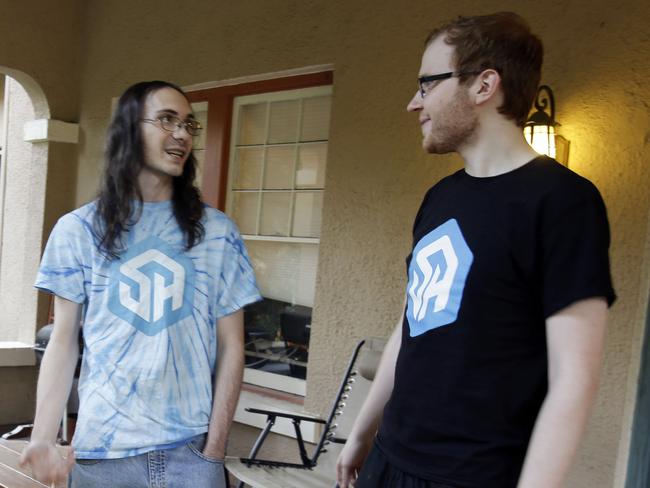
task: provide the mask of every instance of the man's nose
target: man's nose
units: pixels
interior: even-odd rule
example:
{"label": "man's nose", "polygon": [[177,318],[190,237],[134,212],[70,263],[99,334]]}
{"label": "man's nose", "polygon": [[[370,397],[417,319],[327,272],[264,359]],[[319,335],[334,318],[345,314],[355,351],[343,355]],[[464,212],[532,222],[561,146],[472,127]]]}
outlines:
{"label": "man's nose", "polygon": [[188,131],[187,126],[183,124],[178,124],[180,125],[177,125],[173,132],[173,136],[175,139],[182,140],[187,140],[187,139],[192,137],[190,133]]}
{"label": "man's nose", "polygon": [[422,97],[419,91],[416,91],[416,92],[408,104],[407,103],[407,108],[406,108],[408,112],[416,112],[422,109]]}

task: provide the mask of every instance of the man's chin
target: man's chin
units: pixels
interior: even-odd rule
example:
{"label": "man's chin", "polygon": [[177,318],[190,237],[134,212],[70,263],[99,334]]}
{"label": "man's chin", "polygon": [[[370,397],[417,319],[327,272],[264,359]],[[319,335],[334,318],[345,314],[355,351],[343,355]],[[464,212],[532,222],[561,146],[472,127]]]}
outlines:
{"label": "man's chin", "polygon": [[422,144],[423,150],[429,154],[435,154],[440,155],[447,154],[455,152],[453,148],[441,146],[442,145],[437,145],[433,142],[426,139],[424,139]]}

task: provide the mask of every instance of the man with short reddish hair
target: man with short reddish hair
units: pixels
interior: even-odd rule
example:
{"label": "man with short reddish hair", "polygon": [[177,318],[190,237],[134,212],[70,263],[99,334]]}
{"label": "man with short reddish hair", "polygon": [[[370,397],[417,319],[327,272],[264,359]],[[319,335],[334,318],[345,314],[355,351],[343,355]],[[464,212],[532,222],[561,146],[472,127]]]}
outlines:
{"label": "man with short reddish hair", "polygon": [[413,225],[413,250],[407,261],[408,280],[404,315],[389,340],[371,390],[338,461],[337,474],[341,488],[398,488],[561,488],[576,451],[596,392],[608,306],[614,302],[608,259],[609,232],[605,206],[595,186],[550,158],[536,154],[523,138],[522,129],[540,81],[543,47],[520,16],[506,12],[483,16],[463,17],[435,29],[426,41],[416,92],[406,109],[418,115],[423,137],[423,149],[432,154],[460,153],[466,163],[464,169],[439,181],[427,193]]}

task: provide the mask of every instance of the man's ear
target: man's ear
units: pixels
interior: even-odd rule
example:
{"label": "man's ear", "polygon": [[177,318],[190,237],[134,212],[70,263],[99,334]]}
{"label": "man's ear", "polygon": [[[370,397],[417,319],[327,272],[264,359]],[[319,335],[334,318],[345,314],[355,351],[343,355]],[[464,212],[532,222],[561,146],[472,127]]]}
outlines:
{"label": "man's ear", "polygon": [[486,69],[479,74],[472,85],[472,90],[476,104],[481,105],[500,96],[500,91],[501,79],[499,73],[493,69]]}

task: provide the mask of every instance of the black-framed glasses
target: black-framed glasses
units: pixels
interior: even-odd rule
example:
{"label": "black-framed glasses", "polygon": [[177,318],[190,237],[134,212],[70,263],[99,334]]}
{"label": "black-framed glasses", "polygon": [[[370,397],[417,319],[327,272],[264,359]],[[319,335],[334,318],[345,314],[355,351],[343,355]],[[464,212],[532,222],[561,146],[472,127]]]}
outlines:
{"label": "black-framed glasses", "polygon": [[476,72],[466,72],[462,73],[458,72],[448,72],[440,74],[422,76],[418,78],[418,87],[421,97],[423,98],[438,84],[442,81],[454,77],[458,77],[466,75],[472,75],[479,74]]}
{"label": "black-framed glasses", "polygon": [[165,114],[166,115],[161,115],[154,119],[143,118],[141,121],[150,123],[159,124],[162,129],[169,132],[173,132],[181,128],[185,129],[187,133],[193,136],[198,136],[201,132],[203,128],[200,122],[193,119],[183,120],[176,116]]}

